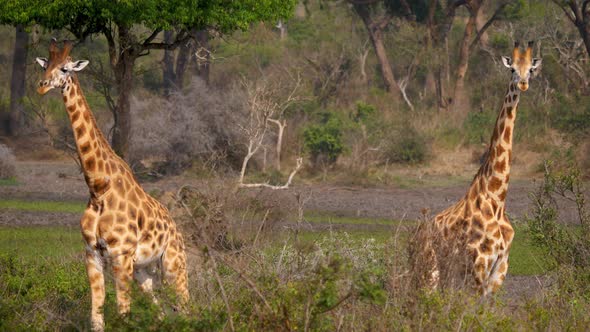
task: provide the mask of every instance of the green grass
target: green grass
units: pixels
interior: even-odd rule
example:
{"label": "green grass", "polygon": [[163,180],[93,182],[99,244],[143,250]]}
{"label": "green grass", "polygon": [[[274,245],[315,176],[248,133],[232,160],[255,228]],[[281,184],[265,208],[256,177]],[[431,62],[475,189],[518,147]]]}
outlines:
{"label": "green grass", "polygon": [[[321,212],[311,212],[305,214],[305,220],[311,223],[318,224],[338,224],[361,225],[398,225],[401,221],[392,219],[380,218],[358,217],[338,216],[333,214]],[[408,222],[403,222],[404,224],[408,224]]]}
{"label": "green grass", "polygon": [[15,177],[11,177],[9,178],[0,178],[0,186],[15,186],[19,184],[16,178]]}
{"label": "green grass", "polygon": [[34,260],[49,260],[53,259],[60,260],[71,255],[82,253],[84,247],[80,231],[78,227],[64,227],[60,226],[44,227],[8,227],[2,226],[0,229],[0,252],[5,253],[14,253],[19,259],[27,261]]}
{"label": "green grass", "polygon": [[54,212],[77,213],[83,213],[85,209],[85,204],[80,202],[54,201],[31,201],[17,200],[11,199],[13,200],[0,200],[0,209],[11,209],[24,211],[41,212]]}

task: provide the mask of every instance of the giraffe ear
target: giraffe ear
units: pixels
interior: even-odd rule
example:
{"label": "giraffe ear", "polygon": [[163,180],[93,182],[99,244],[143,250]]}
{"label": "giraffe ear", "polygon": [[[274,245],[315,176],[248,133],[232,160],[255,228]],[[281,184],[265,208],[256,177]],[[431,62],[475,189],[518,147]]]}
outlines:
{"label": "giraffe ear", "polygon": [[532,61],[532,68],[534,69],[538,68],[541,64],[542,63],[542,59],[540,58],[533,58]]}
{"label": "giraffe ear", "polygon": [[506,56],[502,56],[502,61],[505,67],[510,68],[511,68],[512,63],[512,59],[510,57]]}
{"label": "giraffe ear", "polygon": [[37,56],[36,61],[41,67],[46,68],[47,68],[48,62],[48,60],[46,58],[38,57]]}
{"label": "giraffe ear", "polygon": [[86,67],[88,65],[89,61],[85,60],[79,60],[77,61],[68,63],[67,67],[68,71],[80,71]]}

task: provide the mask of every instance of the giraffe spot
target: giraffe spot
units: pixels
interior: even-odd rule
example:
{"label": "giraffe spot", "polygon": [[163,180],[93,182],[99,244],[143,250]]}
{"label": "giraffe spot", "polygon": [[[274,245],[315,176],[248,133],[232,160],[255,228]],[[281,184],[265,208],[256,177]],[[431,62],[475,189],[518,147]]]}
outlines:
{"label": "giraffe spot", "polygon": [[481,217],[479,215],[475,215],[473,218],[472,225],[474,230],[483,230],[484,225],[482,219],[481,221]]}
{"label": "giraffe spot", "polygon": [[137,197],[135,193],[134,192],[130,192],[128,195],[128,199],[132,204],[137,206],[139,202]]}
{"label": "giraffe spot", "polygon": [[90,132],[90,135],[91,139],[95,139],[96,137],[95,131],[96,130],[92,129],[88,132]]}
{"label": "giraffe spot", "polygon": [[150,230],[148,231],[153,231],[155,227],[155,223],[153,221],[149,221],[148,223],[148,227],[146,227]]}
{"label": "giraffe spot", "polygon": [[510,84],[510,92],[513,92],[515,88],[513,84]]}
{"label": "giraffe spot", "polygon": [[476,210],[481,210],[481,198],[479,195],[475,201],[475,206]]}
{"label": "giraffe spot", "polygon": [[497,219],[501,219],[503,215],[503,207],[501,208],[499,208],[496,215]]}
{"label": "giraffe spot", "polygon": [[108,226],[112,225],[113,221],[113,216],[110,214],[104,214],[99,218],[99,222],[101,225],[102,226],[108,227]]}
{"label": "giraffe spot", "polygon": [[494,200],[491,201],[492,207],[492,209],[495,214],[498,208],[498,203]]}
{"label": "giraffe spot", "polygon": [[[109,183],[110,181],[106,180],[103,178],[98,178],[100,179],[95,179],[92,186],[94,193],[99,194],[99,195],[104,193],[108,189]],[[112,199],[114,199],[111,194],[111,196],[107,202],[108,202],[109,209],[110,208],[114,208],[114,204],[116,204],[117,203],[113,203]]]}
{"label": "giraffe spot", "polygon": [[118,171],[117,170],[117,168],[115,162],[111,160],[110,162],[109,160],[110,167],[111,165],[112,172]]}
{"label": "giraffe spot", "polygon": [[507,102],[510,103],[512,101],[511,96],[512,95],[508,95],[507,98]]}
{"label": "giraffe spot", "polygon": [[106,242],[109,247],[113,247],[117,245],[119,241],[117,237],[113,236],[109,236],[106,240]]}
{"label": "giraffe spot", "polygon": [[152,243],[151,247],[153,251],[156,247],[156,243]]}
{"label": "giraffe spot", "polygon": [[148,242],[152,239],[152,235],[148,233],[145,233],[142,238],[142,241],[147,242]]}
{"label": "giraffe spot", "polygon": [[63,98],[64,104],[67,104],[68,100],[68,97],[65,95],[63,95]]}
{"label": "giraffe spot", "polygon": [[503,173],[505,171],[506,167],[506,161],[507,160],[503,159],[500,161],[496,162],[494,166],[494,170],[499,173]]}
{"label": "giraffe spot", "polygon": [[130,206],[129,209],[129,216],[130,220],[136,220],[137,215],[136,213],[136,209],[134,207]]}
{"label": "giraffe spot", "polygon": [[511,127],[506,127],[504,133],[504,141],[508,143],[510,143],[511,135]]}
{"label": "giraffe spot", "polygon": [[74,111],[71,115],[71,122],[74,123],[78,120],[80,116],[80,112],[78,111]]}
{"label": "giraffe spot", "polygon": [[491,178],[488,184],[488,190],[492,192],[496,192],[502,185],[502,181],[498,178],[494,176],[494,177]]}
{"label": "giraffe spot", "polygon": [[498,229],[498,223],[495,221],[494,221],[490,223],[486,226],[485,232],[486,230],[486,233],[489,233],[496,229]]}
{"label": "giraffe spot", "polygon": [[509,242],[511,241],[514,233],[514,231],[512,227],[508,225],[501,225],[500,228],[502,235],[505,240]]}
{"label": "giraffe spot", "polygon": [[103,172],[104,170],[104,164],[103,160],[99,160],[97,163],[97,167],[99,172]]}
{"label": "giraffe spot", "polygon": [[491,219],[493,217],[493,213],[491,207],[489,203],[485,203],[482,210],[482,216],[487,220]]}
{"label": "giraffe spot", "polygon": [[145,198],[145,193],[141,189],[139,186],[135,188],[136,195],[140,198],[143,199]]}
{"label": "giraffe spot", "polygon": [[75,111],[76,109],[76,107],[72,105],[68,106],[67,107],[67,111],[70,112],[70,113]]}
{"label": "giraffe spot", "polygon": [[501,145],[497,145],[496,148],[496,156],[499,157],[505,152],[504,146],[503,148]]}
{"label": "giraffe spot", "polygon": [[87,159],[84,164],[85,164],[85,168],[86,170],[91,172],[95,170],[96,163],[94,157],[91,157]]}
{"label": "giraffe spot", "polygon": [[162,224],[159,220],[156,224],[156,227],[158,231],[161,231],[163,229]]}
{"label": "giraffe spot", "polygon": [[90,144],[89,142],[84,142],[80,147],[80,151],[83,155],[87,154],[90,150],[91,149]]}
{"label": "giraffe spot", "polygon": [[168,229],[168,223],[164,223],[164,230],[167,231]]}
{"label": "giraffe spot", "polygon": [[475,243],[480,241],[483,237],[483,233],[477,230],[473,229],[472,229],[469,235],[469,243]]}
{"label": "giraffe spot", "polygon": [[[106,205],[105,203],[106,208],[111,209],[115,208],[116,201],[113,195],[109,195],[109,196],[106,200]],[[98,193],[100,192],[96,191],[96,190],[95,188],[95,192]],[[96,184],[96,181],[95,182]]]}
{"label": "giraffe spot", "polygon": [[125,240],[125,244],[131,245],[135,245],[136,243],[136,239],[130,236],[127,236]]}
{"label": "giraffe spot", "polygon": [[513,111],[513,107],[509,106],[507,108],[507,115],[509,119],[512,119],[514,115]]}
{"label": "giraffe spot", "polygon": [[158,245],[162,245],[163,240],[164,236],[163,232],[162,234],[159,235],[157,239]]}
{"label": "giraffe spot", "polygon": [[70,98],[73,98],[76,94],[75,90],[73,87],[70,91]]}
{"label": "giraffe spot", "polygon": [[94,294],[100,294],[103,290],[102,286],[98,285],[94,285],[93,287],[92,285],[92,290]]}
{"label": "giraffe spot", "polygon": [[84,124],[83,123],[81,124],[76,129],[76,135],[78,138],[82,137],[85,133],[86,132],[86,128]]}
{"label": "giraffe spot", "polygon": [[512,161],[512,150],[509,150],[508,153],[508,162],[511,163]]}
{"label": "giraffe spot", "polygon": [[499,239],[501,237],[501,233],[499,229],[498,229],[494,232],[493,236],[494,238]]}
{"label": "giraffe spot", "polygon": [[128,227],[132,235],[133,234],[137,234],[137,226],[135,224],[131,223]]}
{"label": "giraffe spot", "polygon": [[481,253],[486,254],[491,254],[492,252],[492,248],[493,240],[492,240],[489,238],[485,238],[481,243],[479,248]]}
{"label": "giraffe spot", "polygon": [[83,111],[83,117],[86,122],[89,122],[90,118],[90,114],[89,111],[85,111],[84,113]]}
{"label": "giraffe spot", "polygon": [[128,221],[127,220],[124,214],[118,213],[116,219],[117,223],[120,224],[124,224]]}
{"label": "giraffe spot", "polygon": [[139,230],[143,230],[144,222],[144,217],[142,213],[141,212],[138,218],[138,224]]}
{"label": "giraffe spot", "polygon": [[170,233],[173,237],[174,236],[176,232],[177,231],[173,228],[171,228]]}
{"label": "giraffe spot", "polygon": [[506,273],[507,271],[507,266],[506,262],[502,262],[498,268],[498,272],[502,274]]}
{"label": "giraffe spot", "polygon": [[84,100],[80,99],[77,101],[77,105],[80,107],[84,106],[83,105],[83,101]]}
{"label": "giraffe spot", "polygon": [[126,232],[126,230],[123,226],[119,225],[114,228],[114,232],[117,233],[122,234]]}
{"label": "giraffe spot", "polygon": [[498,196],[498,198],[502,201],[504,201],[506,199],[507,191],[505,188]]}

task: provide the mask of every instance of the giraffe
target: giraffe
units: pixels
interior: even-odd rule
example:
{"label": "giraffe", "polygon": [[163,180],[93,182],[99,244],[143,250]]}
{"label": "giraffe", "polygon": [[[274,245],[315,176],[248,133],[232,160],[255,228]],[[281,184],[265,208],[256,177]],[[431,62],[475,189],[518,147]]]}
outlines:
{"label": "giraffe", "polygon": [[[511,70],[512,76],[501,109],[497,118],[486,159],[475,176],[465,196],[456,203],[434,217],[433,233],[445,242],[461,243],[467,251],[467,258],[476,289],[484,296],[497,291],[503,283],[507,272],[509,252],[514,235],[514,231],[505,213],[505,204],[510,174],[515,120],[521,91],[528,90],[530,77],[535,75],[542,60],[538,58],[532,58],[532,50],[533,42],[529,42],[525,52],[521,52],[518,41],[513,48],[512,58],[503,56],[502,63]],[[429,271],[428,281],[430,288],[436,288],[439,282],[440,272],[436,249],[431,243],[425,243],[423,249],[428,252],[427,265],[432,267]]]}
{"label": "giraffe", "polygon": [[60,89],[76,142],[78,156],[82,166],[85,180],[89,188],[90,198],[80,222],[81,230],[86,249],[85,259],[91,294],[91,322],[93,331],[102,331],[104,327],[103,307],[105,299],[105,283],[104,272],[107,265],[111,266],[115,282],[118,311],[121,315],[128,313],[130,308],[130,284],[133,279],[137,280],[142,290],[152,294],[155,280],[148,270],[156,264],[160,267],[164,281],[175,286],[181,305],[186,303],[189,297],[185,249],[183,238],[166,208],[144,191],[135,178],[130,168],[111,148],[98,126],[81,89],[76,73],[84,68],[89,62],[85,60],[73,61],[69,55],[73,45],[70,41],[65,41],[61,50],[54,38],[49,46],[49,59],[39,57],[35,60],[45,69],[36,91],[42,96],[54,88]]}

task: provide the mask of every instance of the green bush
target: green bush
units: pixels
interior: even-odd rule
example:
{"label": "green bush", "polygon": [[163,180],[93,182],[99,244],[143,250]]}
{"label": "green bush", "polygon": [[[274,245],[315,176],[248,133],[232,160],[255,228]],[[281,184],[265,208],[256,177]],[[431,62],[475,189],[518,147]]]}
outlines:
{"label": "green bush", "polygon": [[314,167],[330,165],[336,162],[337,158],[342,154],[345,149],[342,139],[342,121],[332,112],[323,112],[319,114],[320,118],[319,124],[308,125],[304,130],[303,134],[305,150],[310,154]]}
{"label": "green bush", "polygon": [[396,128],[390,129],[389,133],[385,133],[385,146],[382,158],[387,162],[410,164],[416,164],[424,162],[428,159],[430,154],[429,147],[427,140],[424,136],[411,126],[408,126],[404,128]]}

